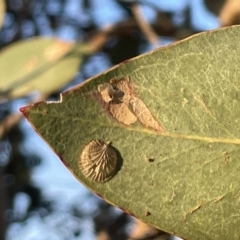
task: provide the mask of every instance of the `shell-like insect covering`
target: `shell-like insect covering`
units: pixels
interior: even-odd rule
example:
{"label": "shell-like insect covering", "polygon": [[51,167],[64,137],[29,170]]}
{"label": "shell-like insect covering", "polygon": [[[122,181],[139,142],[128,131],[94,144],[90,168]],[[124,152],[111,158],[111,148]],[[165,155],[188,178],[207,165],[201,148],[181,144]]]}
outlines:
{"label": "shell-like insect covering", "polygon": [[86,145],[85,146],[81,154],[79,164],[80,169],[85,177],[97,182],[106,182],[111,179],[114,175],[116,170],[117,162],[117,158],[116,151],[110,146],[110,142],[105,143],[104,141],[100,140],[92,140]]}

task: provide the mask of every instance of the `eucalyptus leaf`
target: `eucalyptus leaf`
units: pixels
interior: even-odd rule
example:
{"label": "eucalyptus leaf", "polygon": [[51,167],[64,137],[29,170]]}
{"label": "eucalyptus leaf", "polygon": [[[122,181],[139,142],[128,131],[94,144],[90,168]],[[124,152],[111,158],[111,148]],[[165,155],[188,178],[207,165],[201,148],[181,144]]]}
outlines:
{"label": "eucalyptus leaf", "polygon": [[[72,42],[67,42],[54,38],[44,38],[36,37],[28,40],[20,41],[11,45],[2,51],[0,55],[0,79],[1,77],[0,86],[0,98],[15,98],[24,96],[34,91],[38,91],[45,94],[49,94],[60,89],[72,79],[76,73],[82,60],[83,53],[80,52],[81,46],[84,50],[84,44],[80,44],[76,45]],[[74,53],[75,49],[77,49],[77,53]]]}
{"label": "eucalyptus leaf", "polygon": [[[70,90],[62,95],[60,103],[41,103],[22,108],[21,111],[36,130],[46,141],[70,170],[84,185],[110,203],[143,221],[160,229],[186,239],[214,240],[219,239],[240,239],[240,120],[239,116],[240,102],[240,25],[198,34],[187,39],[126,61]],[[95,139],[100,139],[106,142],[110,141],[118,156],[118,167],[114,176],[105,183],[98,183],[87,177],[79,169],[79,162],[82,152],[86,150],[86,144]],[[125,94],[117,99],[114,95],[111,102],[104,94],[115,93],[112,88],[117,92],[121,91]],[[113,87],[102,88],[107,83]]]}

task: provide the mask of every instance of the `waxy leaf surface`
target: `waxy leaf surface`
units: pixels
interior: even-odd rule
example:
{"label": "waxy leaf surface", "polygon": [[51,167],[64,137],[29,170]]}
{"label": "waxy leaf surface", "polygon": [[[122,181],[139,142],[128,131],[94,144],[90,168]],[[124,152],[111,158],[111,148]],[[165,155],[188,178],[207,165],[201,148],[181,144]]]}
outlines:
{"label": "waxy leaf surface", "polygon": [[[125,62],[63,94],[59,103],[40,103],[20,109],[32,125],[58,155],[63,162],[84,185],[107,201],[153,226],[186,239],[239,239],[240,233],[240,97],[240,26],[233,27],[202,33],[185,40],[140,56]],[[116,175],[107,183],[96,183],[84,177],[78,166],[79,157],[85,145],[93,139],[101,139],[106,142],[111,141],[112,146],[118,151],[119,165]],[[99,93],[98,86],[109,82],[125,93],[121,103],[106,102],[102,98],[106,92]]]}

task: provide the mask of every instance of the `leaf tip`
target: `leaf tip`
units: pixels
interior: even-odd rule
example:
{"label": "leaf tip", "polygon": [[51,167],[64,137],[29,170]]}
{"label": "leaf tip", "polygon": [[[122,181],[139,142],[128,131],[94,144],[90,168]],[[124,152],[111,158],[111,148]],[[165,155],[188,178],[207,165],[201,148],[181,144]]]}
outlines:
{"label": "leaf tip", "polygon": [[26,118],[28,115],[28,113],[29,109],[28,111],[29,107],[30,106],[27,106],[19,108],[19,110]]}

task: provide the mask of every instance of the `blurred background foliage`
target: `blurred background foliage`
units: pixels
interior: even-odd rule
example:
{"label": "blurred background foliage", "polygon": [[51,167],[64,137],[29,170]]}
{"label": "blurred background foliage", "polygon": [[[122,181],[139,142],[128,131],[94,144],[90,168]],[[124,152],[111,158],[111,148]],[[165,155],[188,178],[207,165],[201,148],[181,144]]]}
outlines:
{"label": "blurred background foliage", "polygon": [[[46,239],[96,239],[103,240],[112,239],[116,240],[133,239],[173,239],[173,237],[136,220],[118,209],[109,205],[85,189],[68,173],[57,159],[39,138],[34,138],[35,133],[26,122],[21,121],[22,116],[18,112],[18,108],[39,100],[59,100],[59,93],[121,62],[162,45],[186,38],[197,32],[240,23],[240,7],[239,0],[150,0],[142,1],[120,0],[14,0],[0,1],[0,22],[2,26],[0,34],[0,66],[0,186],[0,239],[14,240],[29,239],[39,240]],[[24,41],[37,35],[40,39],[54,37],[62,40],[60,52],[65,45],[74,47],[68,48],[63,55],[57,55],[54,64],[45,61],[46,67],[40,68],[31,76],[27,71],[20,80],[16,77],[16,84],[10,85],[3,73],[5,68],[8,68],[7,73],[14,75],[17,65],[21,66],[26,52],[19,52],[13,48],[20,40]],[[27,83],[27,89],[35,78],[39,84],[44,79],[39,76],[58,64],[62,64],[61,68],[55,69],[50,78],[44,85],[55,86],[48,91],[37,92],[33,87],[23,94],[11,96],[12,92],[23,85],[23,81]],[[76,67],[71,70],[71,74],[64,77],[64,81],[59,85],[60,76],[71,67],[59,61],[69,58],[74,59]],[[40,50],[33,44],[31,48],[32,54],[39,54]],[[5,49],[12,51],[11,58],[4,58]],[[50,184],[57,182],[55,188]],[[50,173],[44,176],[45,171]]]}

